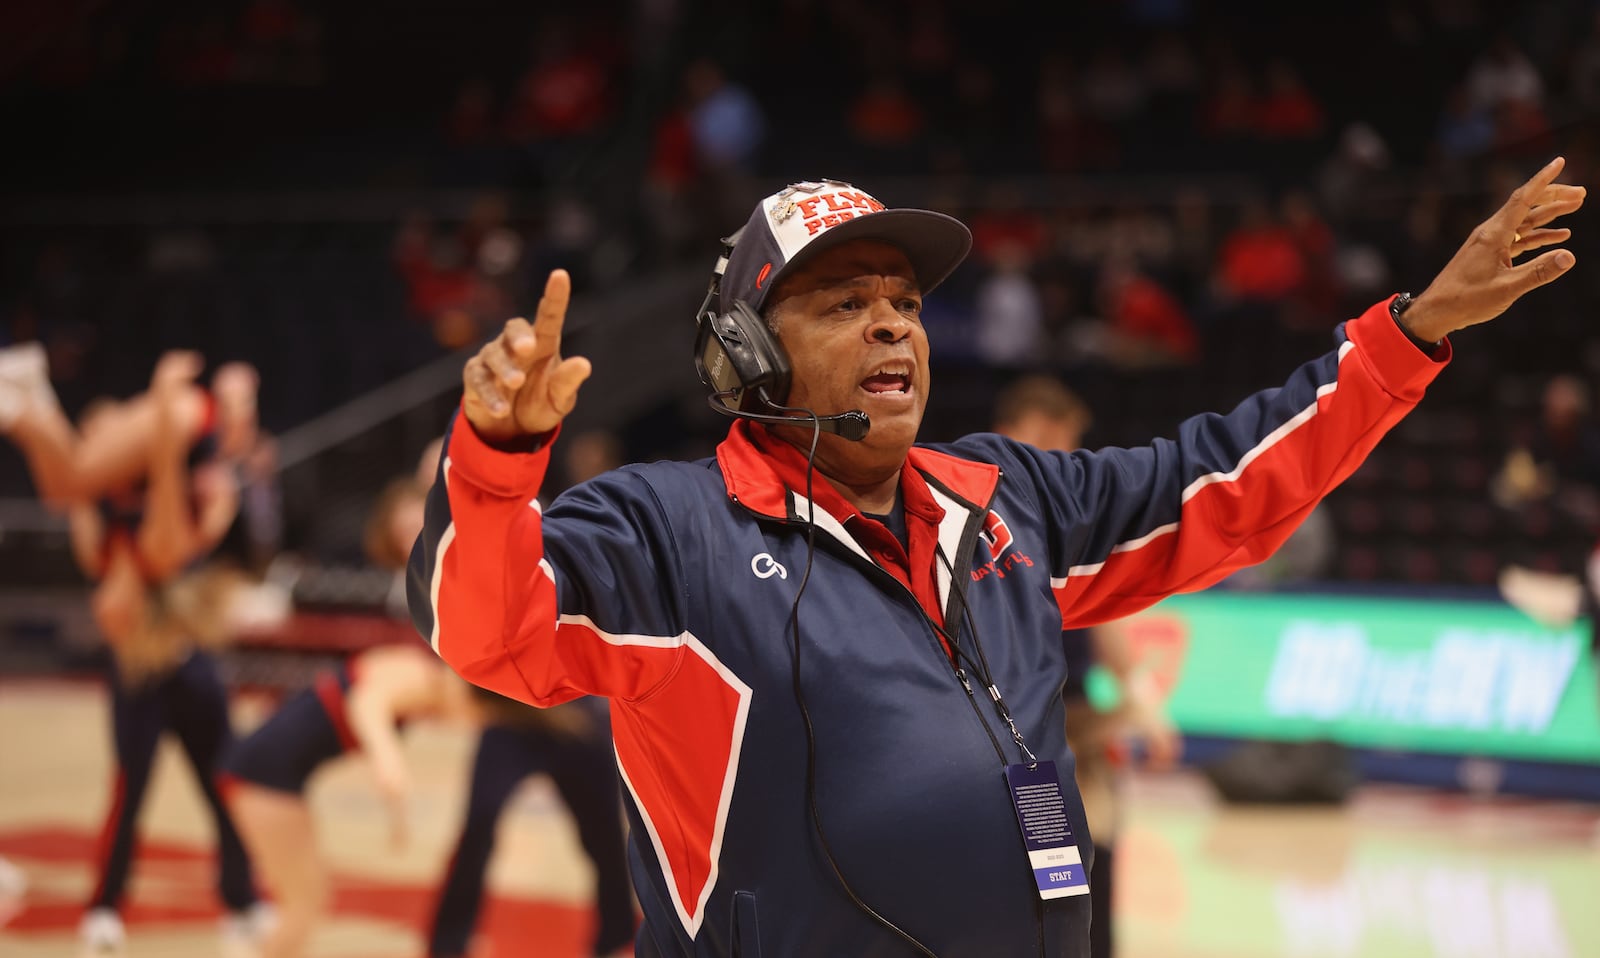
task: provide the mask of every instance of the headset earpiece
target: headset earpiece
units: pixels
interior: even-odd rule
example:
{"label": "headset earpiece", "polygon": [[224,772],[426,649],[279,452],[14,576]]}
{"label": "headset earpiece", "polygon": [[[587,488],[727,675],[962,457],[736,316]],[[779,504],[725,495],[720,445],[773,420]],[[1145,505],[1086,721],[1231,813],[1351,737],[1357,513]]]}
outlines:
{"label": "headset earpiece", "polygon": [[788,395],[791,372],[787,354],[762,317],[743,301],[735,301],[729,312],[720,314],[709,310],[701,315],[696,346],[696,365],[702,382],[728,405],[741,411],[762,412],[770,408],[763,395],[781,403]]}
{"label": "headset earpiece", "polygon": [[720,284],[730,258],[743,232],[742,228],[723,240],[724,249],[715,266],[706,296],[697,315],[696,367],[702,382],[712,390],[711,401],[725,410],[760,413],[772,411],[770,403],[786,401],[789,390],[791,369],[786,352],[760,315],[744,301],[735,298],[728,313],[717,313]]}
{"label": "headset earpiece", "polygon": [[786,350],[759,313],[744,300],[734,299],[728,312],[718,313],[720,282],[742,230],[723,240],[724,249],[715,266],[707,292],[696,316],[695,366],[702,382],[712,391],[708,401],[714,410],[731,417],[779,425],[803,424],[809,420],[792,414],[805,413],[816,429],[856,442],[866,437],[871,422],[861,409],[819,416],[809,410],[792,410],[780,405],[788,401],[792,369]]}

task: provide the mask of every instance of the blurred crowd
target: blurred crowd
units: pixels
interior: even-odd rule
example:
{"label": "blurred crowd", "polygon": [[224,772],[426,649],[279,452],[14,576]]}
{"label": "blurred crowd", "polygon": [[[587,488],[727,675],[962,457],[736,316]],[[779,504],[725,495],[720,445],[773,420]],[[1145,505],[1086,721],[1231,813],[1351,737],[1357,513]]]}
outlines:
{"label": "blurred crowd", "polygon": [[[616,291],[658,271],[694,265],[772,183],[824,175],[849,179],[894,204],[944,208],[972,225],[975,254],[930,303],[925,317],[946,382],[929,422],[969,426],[1006,378],[1023,369],[1065,375],[1106,411],[1091,444],[1137,439],[1203,401],[1226,402],[1252,389],[1268,354],[1314,354],[1336,322],[1437,269],[1461,234],[1528,164],[1564,152],[1569,183],[1600,179],[1600,11],[1588,0],[1500,7],[1475,0],[1401,0],[1305,8],[1163,0],[1045,10],[1019,2],[603,2],[522,9],[483,0],[371,13],[309,0],[235,0],[154,12],[110,2],[78,15],[62,12],[6,84],[20,119],[73,104],[131,106],[116,90],[154,92],[144,118],[157,135],[112,164],[39,164],[13,182],[51,192],[182,188],[190,183],[294,192],[338,187],[393,199],[380,207],[310,198],[252,221],[237,212],[133,212],[103,228],[47,216],[0,248],[0,341],[43,340],[65,403],[117,387],[128,358],[180,343],[263,369],[262,420],[283,430],[445,352],[472,345],[506,317],[529,309],[549,268],[570,269],[578,294]],[[1496,352],[1509,331],[1483,335],[1495,371],[1464,354],[1454,402],[1494,393],[1505,428],[1477,437],[1499,457],[1539,420],[1537,393],[1554,370],[1589,384],[1600,372],[1580,305],[1600,295],[1595,278],[1580,276],[1539,299],[1541,337],[1512,356]],[[227,168],[197,169],[190,153],[208,138],[235,148]],[[1160,397],[1161,378],[1205,384],[1205,396]],[[206,131],[182,120],[202,104],[214,123]],[[649,457],[656,449],[631,442],[624,458]]]}

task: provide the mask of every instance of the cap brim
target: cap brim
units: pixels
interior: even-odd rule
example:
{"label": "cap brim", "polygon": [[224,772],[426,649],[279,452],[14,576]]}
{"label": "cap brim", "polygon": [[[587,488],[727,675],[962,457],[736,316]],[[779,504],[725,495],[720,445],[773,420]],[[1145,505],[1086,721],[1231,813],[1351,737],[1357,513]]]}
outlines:
{"label": "cap brim", "polygon": [[[933,211],[907,208],[893,208],[852,219],[831,228],[807,244],[769,280],[761,298],[763,302],[770,291],[779,287],[785,278],[816,256],[843,243],[865,239],[879,240],[894,245],[904,252],[913,269],[922,293],[930,292],[946,279],[968,255],[972,245],[972,233],[962,222],[946,214]],[[759,302],[754,305],[759,311],[763,303]]]}

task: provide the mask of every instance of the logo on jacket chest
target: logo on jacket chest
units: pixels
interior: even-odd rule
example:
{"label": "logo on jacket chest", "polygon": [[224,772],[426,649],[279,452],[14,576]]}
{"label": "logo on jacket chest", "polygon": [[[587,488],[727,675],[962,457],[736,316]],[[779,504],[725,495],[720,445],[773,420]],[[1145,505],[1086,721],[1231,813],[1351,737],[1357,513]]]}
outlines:
{"label": "logo on jacket chest", "polygon": [[764,552],[754,556],[751,561],[751,569],[753,574],[760,579],[768,579],[775,575],[781,579],[787,579],[788,570],[769,553]]}
{"label": "logo on jacket chest", "polygon": [[972,570],[972,581],[980,581],[992,574],[1003,579],[1008,572],[1019,566],[1031,567],[1035,564],[1029,556],[1012,548],[1016,541],[1006,521],[997,512],[989,511],[986,516],[979,536],[989,549],[991,557],[989,561]]}

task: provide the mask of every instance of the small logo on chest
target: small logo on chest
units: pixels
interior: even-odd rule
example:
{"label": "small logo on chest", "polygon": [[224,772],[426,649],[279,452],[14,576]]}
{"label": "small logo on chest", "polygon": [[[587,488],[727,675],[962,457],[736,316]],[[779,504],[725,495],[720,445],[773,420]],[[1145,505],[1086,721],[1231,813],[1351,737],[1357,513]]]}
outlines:
{"label": "small logo on chest", "polygon": [[768,579],[775,575],[781,579],[786,579],[788,574],[787,569],[768,553],[761,553],[754,556],[751,561],[751,572],[760,579]]}

